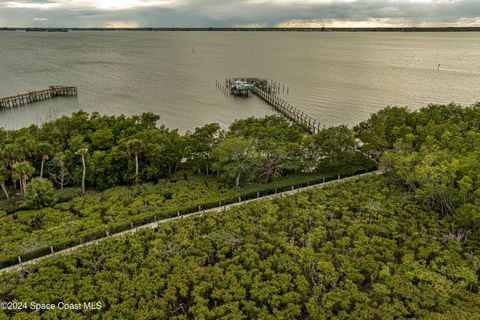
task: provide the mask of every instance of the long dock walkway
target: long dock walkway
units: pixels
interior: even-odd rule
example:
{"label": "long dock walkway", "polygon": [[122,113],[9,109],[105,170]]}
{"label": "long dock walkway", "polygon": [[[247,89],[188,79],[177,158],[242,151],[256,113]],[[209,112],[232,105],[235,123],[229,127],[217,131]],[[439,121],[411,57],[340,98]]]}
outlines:
{"label": "long dock walkway", "polygon": [[[258,78],[246,77],[248,78],[241,78],[225,79],[225,85],[224,85],[217,81],[217,88],[221,89],[224,93],[228,94],[229,92],[234,95],[247,96],[252,92],[271,106],[276,111],[294,123],[304,125],[308,127],[312,133],[316,133],[322,129],[320,122],[296,108],[280,97],[280,85],[273,81],[268,82],[267,80]],[[283,93],[285,90],[285,86],[283,86]]]}
{"label": "long dock walkway", "polygon": [[28,266],[28,265],[36,263],[48,258],[55,256],[67,255],[80,248],[94,244],[96,244],[108,238],[121,236],[135,232],[142,229],[149,228],[156,229],[161,224],[176,220],[188,218],[196,216],[201,216],[206,213],[213,212],[224,212],[231,208],[253,202],[278,198],[286,196],[291,196],[297,193],[315,188],[322,188],[331,185],[357,179],[363,177],[373,175],[380,175],[384,173],[383,170],[377,170],[369,172],[325,182],[323,182],[309,186],[273,194],[239,202],[233,204],[221,206],[206,210],[204,210],[171,218],[165,219],[133,228],[119,233],[111,234],[107,237],[102,238],[88,242],[40,257],[1,269],[0,272],[9,272],[21,270]]}
{"label": "long dock walkway", "polygon": [[255,86],[250,90],[271,106],[278,112],[291,121],[295,123],[305,125],[314,133],[315,133],[321,130],[320,123],[317,123],[317,120],[313,119],[313,118],[297,109],[278,96],[271,94],[259,87]]}
{"label": "long dock walkway", "polygon": [[34,91],[9,97],[0,98],[0,110],[15,107],[26,104],[49,99],[56,97],[65,96],[77,96],[78,92],[76,87],[68,86],[51,86],[47,89],[38,91]]}

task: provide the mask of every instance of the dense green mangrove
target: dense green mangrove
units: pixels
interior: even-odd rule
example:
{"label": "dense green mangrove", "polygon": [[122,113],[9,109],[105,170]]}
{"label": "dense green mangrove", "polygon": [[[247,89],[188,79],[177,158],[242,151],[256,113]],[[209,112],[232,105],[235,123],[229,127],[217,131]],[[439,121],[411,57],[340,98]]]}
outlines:
{"label": "dense green mangrove", "polygon": [[[23,206],[47,206],[43,210],[57,210],[63,206],[81,212],[90,207],[93,216],[101,218],[101,203],[118,203],[121,221],[136,207],[128,199],[129,193],[139,188],[146,189],[140,197],[143,211],[164,201],[167,188],[173,190],[176,183],[185,184],[184,176],[201,186],[203,177],[215,187],[198,189],[201,194],[208,190],[214,195],[257,184],[261,186],[291,174],[313,175],[358,166],[370,166],[373,158],[385,171],[384,175],[303,192],[287,198],[255,202],[223,212],[161,224],[158,229],[104,240],[97,245],[80,249],[65,257],[52,257],[17,272],[0,274],[0,300],[59,304],[95,301],[101,304],[100,310],[2,310],[4,318],[20,319],[316,319],[477,319],[480,306],[480,105],[465,107],[452,105],[432,105],[414,112],[406,108],[390,107],[378,112],[352,129],[342,126],[327,129],[313,136],[277,117],[241,120],[224,130],[213,124],[183,135],[156,125],[157,117],[148,114],[138,117],[108,117],[79,113],[45,125],[14,131],[1,131],[2,151],[24,147],[29,139],[38,139],[64,155],[63,168],[72,174],[67,186],[81,186],[84,168],[86,190],[114,189],[53,203],[48,197],[62,194],[43,183],[33,187],[47,190],[45,202],[38,199]],[[31,176],[45,176],[61,190],[60,184],[48,173],[61,171],[63,166],[48,166],[56,156],[53,152],[46,157],[37,152],[28,153],[12,162],[7,151],[2,157],[6,192],[27,193],[19,198],[31,199]],[[1,219],[12,225],[23,225],[10,220],[15,215],[48,211],[7,209]],[[108,133],[94,134],[101,127],[112,132],[110,144],[104,144]],[[99,158],[112,161],[94,161],[96,152]],[[61,130],[62,123],[73,130]],[[123,198],[117,202],[119,190]]]}

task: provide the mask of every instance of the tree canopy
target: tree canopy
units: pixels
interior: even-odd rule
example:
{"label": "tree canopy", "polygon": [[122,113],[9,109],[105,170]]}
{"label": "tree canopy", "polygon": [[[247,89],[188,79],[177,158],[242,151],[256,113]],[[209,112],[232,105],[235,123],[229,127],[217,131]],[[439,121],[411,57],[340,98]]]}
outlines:
{"label": "tree canopy", "polygon": [[449,231],[451,219],[417,203],[402,190],[390,185],[387,178],[376,177],[296,194],[291,197],[254,203],[232,209],[225,213],[210,214],[160,225],[157,231],[148,230],[132,235],[102,241],[98,245],[85,247],[67,256],[51,258],[27,268],[19,274],[0,274],[0,299],[10,301],[40,301],[44,303],[55,303],[59,301],[101,301],[102,310],[46,311],[0,311],[12,319],[68,318],[89,319],[217,319],[224,318],[247,319],[391,319],[423,318],[434,319],[474,319],[480,307],[479,292],[479,253],[477,244],[463,244],[445,236]]}
{"label": "tree canopy", "polygon": [[[251,118],[236,121],[225,131],[217,124],[208,124],[185,134],[157,125],[158,116],[148,113],[137,116],[108,116],[80,111],[39,126],[34,125],[18,130],[0,130],[4,138],[0,142],[0,166],[2,174],[2,183],[11,194],[17,189],[23,193],[30,178],[36,176],[50,179],[59,188],[74,186],[100,190],[122,185],[131,185],[135,183],[155,182],[170,177],[180,170],[199,174],[218,175],[232,185],[261,181],[268,182],[291,173],[327,171],[332,168],[348,166],[373,166],[358,150],[352,138],[352,131],[346,127],[330,128],[315,135],[310,135],[305,127],[293,124],[278,116],[272,116],[259,119]],[[347,161],[343,156],[347,149],[355,155]],[[304,166],[305,156],[309,151],[310,167]],[[323,148],[324,153],[312,152],[306,148]]]}
{"label": "tree canopy", "polygon": [[[416,111],[394,107],[380,111],[352,129],[342,126],[325,129],[316,134],[309,134],[305,127],[293,125],[278,117],[252,118],[236,121],[226,131],[212,124],[185,134],[156,125],[158,118],[151,114],[133,117],[108,117],[80,112],[44,125],[13,131],[1,131],[0,183],[5,184],[7,195],[17,187],[31,196],[38,181],[43,159],[57,163],[44,167],[49,177],[58,176],[62,167],[72,174],[72,184],[78,185],[83,172],[78,150],[86,148],[87,186],[99,189],[117,186],[97,194],[80,197],[39,210],[17,212],[0,217],[6,226],[0,229],[6,248],[15,248],[21,242],[34,245],[38,241],[51,241],[49,230],[56,230],[58,236],[67,238],[95,226],[127,221],[140,212],[156,212],[164,208],[177,208],[180,203],[197,203],[202,197],[219,200],[222,195],[236,195],[239,189],[254,183],[264,186],[294,174],[312,176],[324,171],[332,173],[353,165],[372,166],[371,157],[385,169],[385,174],[298,193],[292,196],[251,203],[222,212],[162,223],[158,228],[107,239],[64,256],[53,257],[19,271],[0,275],[0,301],[38,301],[43,303],[100,301],[102,310],[45,310],[41,312],[0,310],[0,317],[16,319],[64,318],[93,319],[456,319],[476,319],[480,308],[480,103],[469,108],[451,104],[430,106]],[[33,147],[40,142],[51,144],[47,159]]]}

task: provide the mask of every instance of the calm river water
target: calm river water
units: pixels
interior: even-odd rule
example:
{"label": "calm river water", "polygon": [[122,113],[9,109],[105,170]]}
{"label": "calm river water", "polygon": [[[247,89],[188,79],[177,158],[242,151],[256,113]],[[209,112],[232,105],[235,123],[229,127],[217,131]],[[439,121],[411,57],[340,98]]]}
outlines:
{"label": "calm river water", "polygon": [[342,124],[353,125],[365,119],[372,113],[388,105],[408,106],[414,109],[433,103],[455,102],[468,105],[480,100],[480,33],[316,33],[276,32],[74,32],[62,33],[0,32],[0,97],[46,88],[50,85],[73,85],[78,87],[79,98],[59,98],[0,112],[0,127],[17,128],[44,121],[82,109],[89,112],[97,111],[104,114],[136,114],[149,111],[159,114],[164,125],[184,131],[211,122],[217,122],[226,127],[233,119],[273,114],[271,108],[256,97],[242,98],[226,97],[215,86],[216,80],[239,76],[259,77],[276,80],[290,89],[283,97],[299,109],[311,115],[327,126]]}

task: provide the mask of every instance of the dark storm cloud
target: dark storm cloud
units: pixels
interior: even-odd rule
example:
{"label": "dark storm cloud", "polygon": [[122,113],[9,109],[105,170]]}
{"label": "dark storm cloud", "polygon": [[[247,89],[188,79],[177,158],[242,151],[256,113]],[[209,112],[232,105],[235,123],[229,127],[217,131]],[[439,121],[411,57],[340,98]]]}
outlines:
{"label": "dark storm cloud", "polygon": [[120,1],[106,0],[102,1],[86,0],[75,1],[71,0],[28,0],[6,1],[1,0],[0,5],[0,25],[9,26],[77,26],[81,27],[96,26],[154,26],[158,27],[227,26],[257,25],[262,26],[293,25],[332,25],[346,23],[360,24],[365,23],[384,25],[480,25],[480,1],[474,0],[434,0],[430,1],[422,0],[389,0],[328,1],[314,0],[273,0],[269,1],[251,0],[226,1],[218,0],[194,0],[149,1],[133,0]]}

